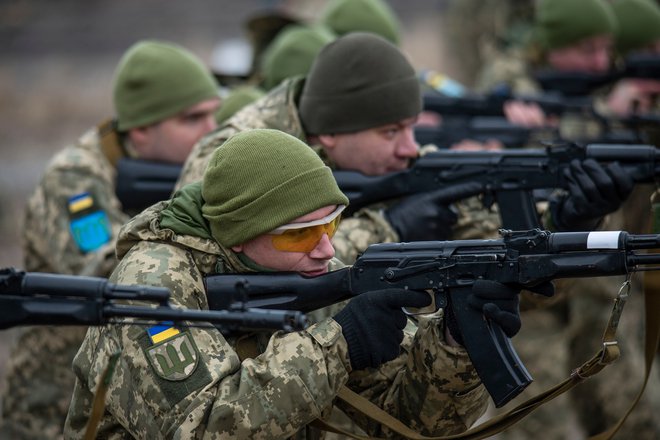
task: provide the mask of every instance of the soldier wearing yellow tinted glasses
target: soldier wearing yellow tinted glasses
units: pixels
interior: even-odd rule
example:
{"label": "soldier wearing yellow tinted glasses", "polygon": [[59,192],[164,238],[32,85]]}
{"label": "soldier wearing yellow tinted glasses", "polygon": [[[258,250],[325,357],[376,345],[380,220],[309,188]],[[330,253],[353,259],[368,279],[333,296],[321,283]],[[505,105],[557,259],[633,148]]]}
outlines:
{"label": "soldier wearing yellow tinted glasses", "polygon": [[324,234],[331,240],[339,224],[341,212],[345,209],[346,205],[339,205],[332,213],[320,219],[311,221],[295,223],[290,223],[279,227],[269,232],[272,237],[273,247],[278,250],[289,252],[311,252],[319,243],[322,239]]}

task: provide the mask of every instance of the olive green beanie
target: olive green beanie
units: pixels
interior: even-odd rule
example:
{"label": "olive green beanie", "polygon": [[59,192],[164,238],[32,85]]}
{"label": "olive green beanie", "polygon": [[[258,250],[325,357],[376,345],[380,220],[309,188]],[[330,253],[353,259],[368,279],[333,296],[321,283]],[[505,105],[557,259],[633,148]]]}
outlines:
{"label": "olive green beanie", "polygon": [[348,204],[348,199],[339,189],[331,171],[311,148],[300,140],[281,131],[266,129],[256,129],[239,133],[231,137],[215,151],[202,179],[203,214],[209,223],[213,237],[225,247],[241,244],[315,210],[331,205]]}
{"label": "olive green beanie", "polygon": [[220,107],[216,113],[216,121],[219,125],[228,119],[244,107],[265,95],[265,92],[259,88],[252,86],[239,86],[234,89],[223,99]]}
{"label": "olive green beanie", "polygon": [[621,0],[612,2],[612,8],[619,24],[618,31],[616,35],[616,45],[618,50],[623,54],[637,49],[641,49],[650,44],[660,39],[660,6],[653,0]]}
{"label": "olive green beanie", "polygon": [[264,80],[264,88],[270,89],[276,86],[285,79],[290,77],[307,74],[315,58],[323,46],[335,39],[335,35],[328,28],[321,26],[310,27],[299,25],[290,25],[280,32],[269,46],[264,55],[262,69]]}
{"label": "olive green beanie", "polygon": [[379,0],[331,0],[322,12],[320,21],[331,29],[339,36],[352,32],[369,32],[377,34],[385,38],[397,46],[400,42],[400,25],[396,16],[393,11],[386,2]]}
{"label": "olive green beanie", "polygon": [[535,40],[545,49],[556,49],[576,43],[583,39],[599,35],[610,34],[614,36],[617,27],[616,18],[611,8],[605,0],[540,0],[536,8],[535,25]]}
{"label": "olive green beanie", "polygon": [[301,94],[298,107],[301,121],[307,134],[314,135],[356,132],[392,123],[415,116],[421,112],[422,106],[420,85],[414,69],[400,50],[390,42],[374,34],[368,33],[356,32],[338,38],[324,47],[319,54],[311,68]]}
{"label": "olive green beanie", "polygon": [[202,101],[218,96],[218,86],[209,70],[192,53],[180,46],[171,43],[156,41],[144,41],[134,44],[122,57],[116,70],[113,89],[114,103],[118,121],[118,129],[122,131],[155,123],[174,115],[185,109]]}

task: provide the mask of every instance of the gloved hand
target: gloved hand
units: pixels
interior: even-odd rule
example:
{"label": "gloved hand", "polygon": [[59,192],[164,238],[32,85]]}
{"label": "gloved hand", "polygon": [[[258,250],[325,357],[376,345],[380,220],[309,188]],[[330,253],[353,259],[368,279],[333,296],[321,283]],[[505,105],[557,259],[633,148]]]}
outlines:
{"label": "gloved hand", "polygon": [[382,290],[367,292],[352,299],[334,318],[341,326],[343,334],[348,344],[349,355],[352,368],[357,371],[369,367],[376,368],[382,364],[395,358],[399,355],[399,346],[403,339],[403,331],[407,322],[407,318],[401,307],[422,307],[430,305],[431,301],[430,295],[424,292],[393,288]]}
{"label": "gloved hand", "polygon": [[394,228],[402,241],[448,240],[451,236],[451,229],[457,220],[457,216],[447,205],[456,201],[479,194],[483,186],[477,182],[463,184],[442,188],[432,191],[407,197],[385,211],[385,217]]}
{"label": "gloved hand", "polygon": [[[521,322],[519,308],[519,295],[523,287],[516,284],[504,284],[489,280],[476,280],[468,297],[468,305],[478,311],[482,312],[485,317],[500,326],[505,334],[510,338],[516,335],[521,327]],[[447,326],[452,336],[459,344],[464,345],[452,308],[448,306],[446,316]],[[534,287],[526,287],[527,290],[549,297],[554,296],[554,285],[550,282],[546,282]]]}
{"label": "gloved hand", "polygon": [[559,231],[587,231],[595,229],[603,216],[617,210],[632,192],[634,185],[634,181],[616,161],[604,167],[592,159],[587,159],[582,162],[574,159],[570,165],[570,169],[566,170],[564,175],[568,181],[568,195],[559,199],[550,200],[550,208],[554,223]]}

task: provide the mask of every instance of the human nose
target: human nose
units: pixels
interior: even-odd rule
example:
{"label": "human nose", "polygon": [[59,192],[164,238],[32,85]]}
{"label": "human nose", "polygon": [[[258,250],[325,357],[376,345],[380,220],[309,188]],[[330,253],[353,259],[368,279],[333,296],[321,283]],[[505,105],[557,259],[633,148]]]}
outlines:
{"label": "human nose", "polygon": [[412,126],[410,127],[406,127],[402,132],[401,139],[397,149],[397,151],[400,157],[407,157],[412,158],[417,157],[418,151],[418,145],[414,137],[414,131]]}
{"label": "human nose", "polygon": [[594,67],[596,72],[600,73],[605,72],[609,69],[610,63],[610,56],[608,50],[602,49],[597,51],[594,55]]}
{"label": "human nose", "polygon": [[324,233],[315,248],[309,254],[311,258],[318,259],[326,259],[328,260],[334,257],[335,253],[335,250],[327,233]]}
{"label": "human nose", "polygon": [[214,114],[209,114],[205,119],[204,123],[204,127],[206,132],[209,132],[217,128],[217,123]]}

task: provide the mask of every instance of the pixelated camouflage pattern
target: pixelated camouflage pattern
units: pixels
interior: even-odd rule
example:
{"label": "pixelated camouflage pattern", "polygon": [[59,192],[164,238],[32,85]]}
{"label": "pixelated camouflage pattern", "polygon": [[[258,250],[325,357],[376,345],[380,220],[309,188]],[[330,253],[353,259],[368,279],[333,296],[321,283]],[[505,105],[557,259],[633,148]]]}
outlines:
{"label": "pixelated camouflage pattern", "polygon": [[[107,277],[116,264],[114,245],[121,225],[128,219],[114,193],[115,170],[102,154],[97,129],[90,129],[73,145],[66,148],[54,156],[35,190],[26,203],[23,250],[26,270],[30,271]],[[3,423],[0,432],[14,432],[9,438],[60,438],[75,378],[71,370],[71,362],[86,332],[83,327],[31,327],[22,329],[8,361],[5,391],[3,397]],[[82,253],[69,232],[68,198],[83,192],[91,193],[97,206],[106,213],[111,225],[113,239],[94,252]]]}
{"label": "pixelated camouflage pattern", "polygon": [[94,252],[82,253],[69,232],[68,198],[87,191],[92,195],[97,206],[106,213],[112,227],[112,236],[116,237],[120,226],[129,218],[123,211],[114,191],[116,174],[114,167],[107,161],[100,148],[100,142],[97,129],[91,129],[80,138],[77,143],[56,154],[48,165],[44,174],[36,189],[28,200],[25,213],[24,242],[25,268],[30,271],[95,276],[107,276],[116,264],[113,240]]}
{"label": "pixelated camouflage pattern", "polygon": [[491,59],[483,65],[479,74],[477,83],[475,88],[481,92],[488,92],[498,86],[505,85],[509,86],[512,92],[523,95],[537,94],[541,92],[541,87],[532,77],[528,61],[526,59],[524,49],[520,47],[513,47],[506,51],[493,54]]}
{"label": "pixelated camouflage pattern", "polygon": [[185,185],[201,179],[213,152],[219,147],[232,135],[245,130],[267,128],[280,130],[305,142],[307,141],[298,113],[296,103],[304,85],[304,80],[300,77],[296,77],[284,81],[266,95],[239,111],[225,123],[199,141],[193,148],[184,165],[175,189],[179,189]]}
{"label": "pixelated camouflage pattern", "polygon": [[476,86],[480,69],[494,54],[511,47],[519,46],[525,42],[530,30],[530,20],[533,16],[534,2],[526,0],[450,0],[446,9],[442,15],[440,30],[442,34],[446,49],[451,57],[451,68],[457,71],[459,81],[469,86]]}
{"label": "pixelated camouflage pattern", "polygon": [[8,368],[5,383],[6,389],[3,399],[3,421],[0,427],[0,439],[55,439],[62,438],[62,430],[68,409],[75,380],[71,367],[71,363],[85,335],[86,327],[57,327],[43,326],[26,328],[21,334],[8,360]]}
{"label": "pixelated camouflage pattern", "polygon": [[[154,370],[143,352],[150,344],[145,328],[140,326],[111,326],[90,329],[74,362],[77,381],[65,429],[66,438],[81,438],[89,412],[92,395],[110,354],[120,348],[122,353],[107,394],[107,407],[99,428],[101,438],[311,438],[337,438],[314,430],[308,424],[319,416],[329,417],[345,425],[353,423],[332,404],[338,389],[347,384],[403,421],[423,431],[437,435],[464,430],[481,415],[487,403],[487,396],[464,350],[447,346],[441,331],[442,317],[423,318],[418,329],[411,324],[407,329],[400,357],[375,370],[351,372],[346,344],[339,325],[328,317],[333,311],[321,310],[314,317],[319,320],[305,331],[290,333],[256,334],[262,355],[240,359],[235,348],[241,336],[225,337],[213,328],[187,328],[199,352],[200,361],[192,374],[180,381],[163,380]],[[160,202],[134,218],[122,229],[117,249],[120,263],[111,276],[113,283],[163,285],[171,290],[173,305],[196,309],[209,309],[201,277],[212,272],[239,273],[251,271],[235,255],[212,240],[182,235],[159,227],[159,213],[168,202]],[[382,434],[375,428],[364,426],[372,434]]]}

